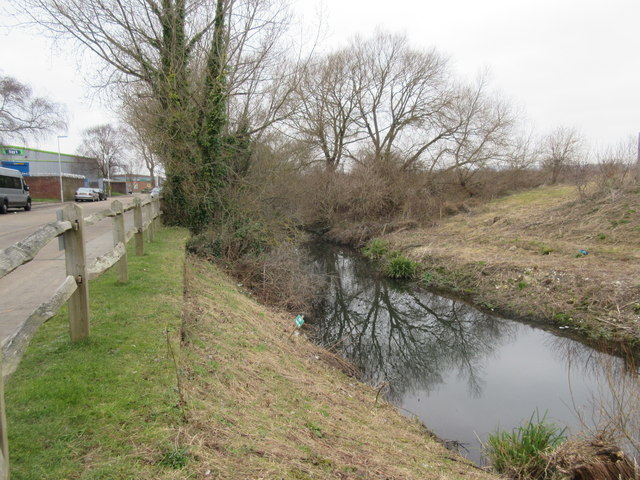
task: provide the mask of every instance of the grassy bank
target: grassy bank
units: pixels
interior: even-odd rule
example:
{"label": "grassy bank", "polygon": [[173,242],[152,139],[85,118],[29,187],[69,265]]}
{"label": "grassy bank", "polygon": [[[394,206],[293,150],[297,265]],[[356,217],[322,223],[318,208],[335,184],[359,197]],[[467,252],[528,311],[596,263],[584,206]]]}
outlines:
{"label": "grassy bank", "polygon": [[92,330],[90,340],[73,345],[68,341],[66,312],[62,312],[40,329],[21,365],[8,384],[6,394],[9,425],[12,479],[227,479],[250,478],[304,479],[338,478],[347,479],[489,478],[490,476],[443,448],[419,425],[377,398],[377,392],[336,369],[342,362],[299,336],[288,337],[293,327],[292,319],[262,307],[213,266],[189,257],[183,270],[185,231],[163,229],[144,257],[130,256],[130,284],[118,286],[111,272],[91,284]]}
{"label": "grassy bank", "polygon": [[502,198],[444,220],[433,226],[389,236],[391,245],[420,263],[425,285],[468,298],[478,305],[508,315],[546,322],[577,330],[595,339],[612,340],[622,339],[635,344],[640,336],[640,284],[637,273],[640,256],[640,194],[636,191],[580,199],[573,187],[557,186],[540,188]]}
{"label": "grassy bank", "polygon": [[68,319],[66,308],[40,328],[17,371],[6,385],[6,394],[12,479],[19,480],[80,478],[85,479],[132,479],[180,478],[165,475],[167,455],[174,451],[175,433],[181,422],[175,370],[167,348],[166,329],[176,339],[180,328],[185,232],[181,230],[162,229],[156,237],[156,242],[148,244],[145,256],[137,257],[129,250],[129,284],[117,285],[114,273],[109,272],[90,284],[91,335],[88,340],[71,345],[68,334]]}
{"label": "grassy bank", "polygon": [[209,472],[213,478],[343,479],[484,478],[486,474],[442,447],[417,423],[408,419],[377,397],[376,391],[336,369],[340,361],[300,336],[290,336],[295,324],[289,315],[278,315],[259,305],[213,266],[193,259],[187,262],[187,297],[183,357],[185,376],[183,390],[188,408],[188,421],[183,430],[183,441],[191,458],[197,458],[198,462],[186,467],[195,473]]}

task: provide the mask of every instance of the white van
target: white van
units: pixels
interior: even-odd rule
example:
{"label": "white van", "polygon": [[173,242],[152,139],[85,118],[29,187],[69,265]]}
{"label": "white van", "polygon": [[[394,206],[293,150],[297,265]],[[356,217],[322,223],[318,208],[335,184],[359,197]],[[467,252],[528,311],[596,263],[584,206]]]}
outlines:
{"label": "white van", "polygon": [[0,167],[0,214],[6,214],[9,208],[24,208],[25,212],[31,210],[32,199],[29,194],[29,187],[25,183],[20,171],[13,169]]}

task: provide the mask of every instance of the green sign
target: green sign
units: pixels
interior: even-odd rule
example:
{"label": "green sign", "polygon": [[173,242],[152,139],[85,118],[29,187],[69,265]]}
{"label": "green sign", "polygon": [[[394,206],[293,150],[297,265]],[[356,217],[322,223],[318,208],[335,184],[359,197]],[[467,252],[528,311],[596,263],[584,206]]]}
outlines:
{"label": "green sign", "polygon": [[6,155],[24,155],[24,151],[20,149],[14,148],[3,148],[3,153]]}

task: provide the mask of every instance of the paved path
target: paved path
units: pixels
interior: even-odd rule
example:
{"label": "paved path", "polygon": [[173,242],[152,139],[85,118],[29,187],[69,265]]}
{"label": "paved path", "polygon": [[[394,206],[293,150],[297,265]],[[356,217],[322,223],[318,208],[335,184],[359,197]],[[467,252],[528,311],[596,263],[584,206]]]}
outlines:
{"label": "paved path", "polygon": [[[30,262],[18,268],[0,280],[0,346],[8,336],[14,333],[32,312],[42,303],[49,300],[66,276],[64,254],[58,247],[58,242],[55,238]],[[61,204],[34,204],[31,212],[11,211],[5,215],[0,215],[0,250],[20,241],[44,224],[55,221],[57,210],[61,208]],[[95,259],[113,248],[112,219],[107,218],[94,225],[87,227],[87,264],[91,264]],[[110,201],[80,203],[85,217],[96,212],[110,207]],[[126,230],[133,229],[133,216],[131,211],[125,214]],[[125,205],[129,204],[133,197],[128,196],[117,198]]]}

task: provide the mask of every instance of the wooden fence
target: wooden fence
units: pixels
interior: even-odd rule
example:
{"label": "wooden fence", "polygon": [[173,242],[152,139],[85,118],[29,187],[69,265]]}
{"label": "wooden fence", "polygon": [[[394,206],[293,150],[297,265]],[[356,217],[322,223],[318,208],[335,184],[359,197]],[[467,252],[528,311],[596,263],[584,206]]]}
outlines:
{"label": "wooden fence", "polygon": [[[68,204],[57,212],[57,221],[44,225],[20,242],[0,251],[0,279],[24,264],[33,260],[40,250],[57,236],[65,253],[66,277],[50,299],[36,308],[21,326],[3,342],[0,352],[0,365],[2,369],[2,378],[0,382],[0,480],[9,480],[9,454],[4,396],[4,382],[16,369],[29,343],[40,326],[55,315],[64,304],[68,303],[71,342],[89,337],[90,332],[89,317],[89,281],[96,278],[115,265],[118,281],[125,283],[128,279],[126,244],[135,236],[135,255],[143,255],[145,235],[149,241],[153,241],[160,214],[159,198],[136,197],[131,204],[124,206],[118,199],[112,202],[111,207],[83,218],[82,208],[76,204]],[[86,228],[109,217],[113,219],[114,248],[98,258],[91,265],[87,265],[85,232]],[[128,232],[125,228],[125,212],[133,210],[134,228]]]}

